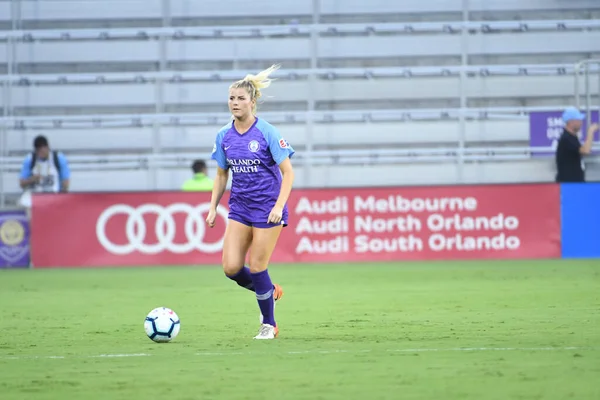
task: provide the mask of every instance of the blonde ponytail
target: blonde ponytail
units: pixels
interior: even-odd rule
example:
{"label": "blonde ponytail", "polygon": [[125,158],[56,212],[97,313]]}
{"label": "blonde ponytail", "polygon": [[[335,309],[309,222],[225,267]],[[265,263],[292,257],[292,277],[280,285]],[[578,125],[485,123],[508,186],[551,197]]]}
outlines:
{"label": "blonde ponytail", "polygon": [[[238,88],[242,88],[246,89],[250,96],[250,100],[258,100],[262,95],[261,89],[269,87],[273,79],[269,78],[271,74],[280,68],[280,64],[275,64],[255,75],[249,74],[243,79],[233,83],[230,87],[230,89]],[[255,104],[253,108],[253,113],[256,114],[257,105]]]}

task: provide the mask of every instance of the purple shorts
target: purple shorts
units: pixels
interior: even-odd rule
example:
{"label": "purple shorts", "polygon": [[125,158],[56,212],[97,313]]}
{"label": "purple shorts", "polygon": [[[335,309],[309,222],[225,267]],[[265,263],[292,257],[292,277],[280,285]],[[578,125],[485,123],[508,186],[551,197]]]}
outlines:
{"label": "purple shorts", "polygon": [[286,227],[288,224],[288,213],[284,211],[282,218],[281,223],[277,224],[273,223],[267,223],[266,221],[256,222],[251,221],[250,219],[237,213],[229,212],[228,218],[235,221],[243,224],[247,226],[259,228],[270,228],[280,226]]}

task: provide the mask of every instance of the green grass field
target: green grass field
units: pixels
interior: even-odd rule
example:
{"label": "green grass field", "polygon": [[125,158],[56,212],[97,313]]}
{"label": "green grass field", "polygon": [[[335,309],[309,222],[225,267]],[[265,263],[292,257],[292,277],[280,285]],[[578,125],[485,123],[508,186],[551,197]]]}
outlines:
{"label": "green grass field", "polygon": [[[252,341],[258,329],[258,309],[253,294],[225,279],[220,269],[199,267],[0,271],[0,328],[0,400],[58,399],[382,399],[600,399],[600,261],[558,261],[462,262],[334,265],[280,265],[270,268],[272,278],[283,285],[286,294],[276,308],[281,337],[273,341]],[[169,344],[154,344],[144,334],[143,319],[156,306],[172,307],[183,321],[180,335]]]}

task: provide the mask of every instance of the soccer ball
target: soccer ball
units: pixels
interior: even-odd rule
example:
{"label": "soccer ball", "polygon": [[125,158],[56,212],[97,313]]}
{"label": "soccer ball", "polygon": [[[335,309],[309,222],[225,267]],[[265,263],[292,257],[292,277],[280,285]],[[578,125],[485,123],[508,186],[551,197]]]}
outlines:
{"label": "soccer ball", "polygon": [[175,338],[179,333],[180,329],[180,320],[176,313],[171,309],[164,307],[161,307],[153,309],[145,318],[144,328],[147,335],[152,341],[160,343],[169,342]]}

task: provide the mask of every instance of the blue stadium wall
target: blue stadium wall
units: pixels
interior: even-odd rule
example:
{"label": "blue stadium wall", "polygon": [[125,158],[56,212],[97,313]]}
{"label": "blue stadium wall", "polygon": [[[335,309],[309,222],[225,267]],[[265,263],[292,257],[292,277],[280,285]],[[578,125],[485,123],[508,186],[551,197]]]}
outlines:
{"label": "blue stadium wall", "polygon": [[600,183],[590,183],[578,184],[574,183],[572,184],[561,184],[561,222],[562,258],[600,258]]}

